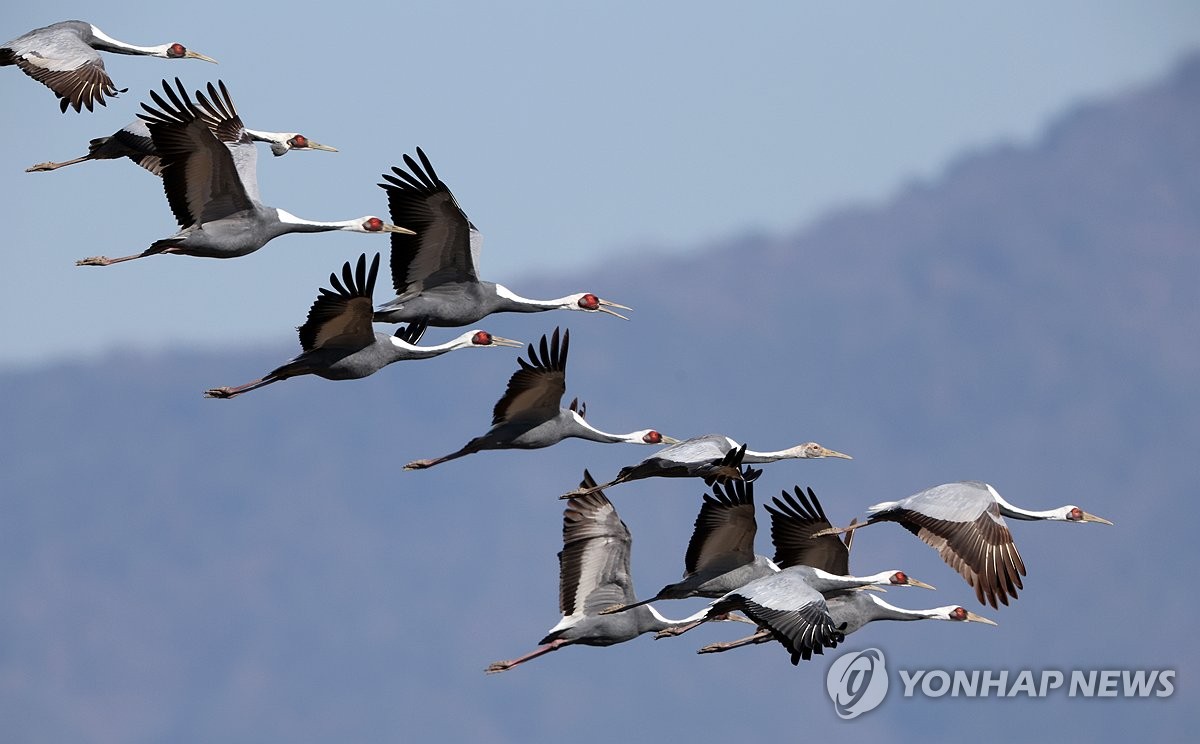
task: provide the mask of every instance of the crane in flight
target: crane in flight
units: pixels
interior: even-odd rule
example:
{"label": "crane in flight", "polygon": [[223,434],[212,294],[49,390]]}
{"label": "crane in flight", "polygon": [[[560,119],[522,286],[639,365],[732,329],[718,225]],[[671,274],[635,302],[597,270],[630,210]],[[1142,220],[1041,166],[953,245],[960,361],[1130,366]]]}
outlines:
{"label": "crane in flight", "polygon": [[137,46],[111,38],[94,25],[83,21],[69,20],[34,29],[0,46],[0,66],[16,65],[26,74],[51,89],[59,99],[60,110],[65,113],[69,106],[79,113],[84,106],[91,112],[95,103],[106,106],[105,96],[115,97],[128,89],[117,89],[107,72],[100,51],[121,54],[150,56],[168,59],[196,59],[216,63],[214,59],[189,49],[178,42],[153,46]]}
{"label": "crane in flight", "polygon": [[530,299],[518,295],[502,285],[481,280],[478,273],[482,236],[468,218],[447,186],[438,177],[424,152],[417,147],[420,164],[409,155],[403,157],[410,172],[394,167],[379,185],[387,191],[391,220],[413,227],[417,234],[392,236],[391,273],[397,297],[380,306],[375,316],[376,322],[393,323],[416,321],[435,326],[461,326],[471,324],[492,313],[564,310],[603,313],[626,319],[614,309],[631,309],[588,292],[547,300]]}
{"label": "crane in flight", "polygon": [[[143,103],[144,114],[138,115],[146,121],[161,161],[164,191],[181,229],[172,236],[154,242],[143,252],[117,258],[91,257],[75,262],[80,266],[106,266],[158,254],[177,254],[217,258],[241,257],[257,250],[273,239],[286,234],[343,231],[373,234],[412,232],[371,215],[341,222],[319,222],[300,218],[280,209],[261,203],[256,174],[257,151],[223,85],[218,90],[209,85],[209,97],[197,92],[197,102],[192,101],[176,77],[174,89],[164,80],[166,98],[151,90],[151,96],[158,109]],[[220,122],[213,130],[205,120]]]}
{"label": "crane in flight", "polygon": [[1008,606],[1009,597],[1016,598],[1018,589],[1023,589],[1021,577],[1026,575],[1026,569],[1004,517],[1026,521],[1046,520],[1060,522],[1113,524],[1108,520],[1088,513],[1073,504],[1042,511],[1032,511],[1015,506],[1006,501],[992,485],[978,481],[963,481],[935,486],[900,500],[884,502],[868,507],[869,516],[866,521],[843,528],[827,528],[817,534],[840,534],[881,522],[896,522],[936,550],[945,562],[957,571],[975,591],[978,601],[998,609],[998,602]]}
{"label": "crane in flight", "polygon": [[444,462],[485,450],[502,449],[532,449],[548,447],[571,437],[606,443],[658,444],[677,441],[652,429],[643,429],[624,434],[611,434],[592,427],[584,417],[585,407],[574,401],[569,408],[561,408],[561,399],[565,392],[565,375],[569,344],[569,330],[561,335],[557,327],[549,342],[544,334],[537,350],[532,343],[528,349],[529,361],[518,358],[520,369],[511,376],[504,394],[493,409],[492,428],[486,433],[473,439],[457,451],[440,457],[413,461],[404,466],[406,470],[430,468]]}
{"label": "crane in flight", "polygon": [[373,305],[372,295],[381,258],[377,252],[368,271],[365,254],[360,256],[354,273],[348,261],[343,265],[341,281],[334,272],[329,278],[332,289],[322,288],[310,309],[305,323],[298,330],[303,353],[263,377],[240,386],[216,388],[205,391],[205,398],[229,398],[292,377],[310,374],[332,380],[361,379],[394,362],[429,358],[462,348],[522,347],[520,342],[495,336],[483,330],[469,331],[447,343],[434,346],[416,346],[426,327],[416,323],[401,327],[393,336],[373,331],[371,317]]}

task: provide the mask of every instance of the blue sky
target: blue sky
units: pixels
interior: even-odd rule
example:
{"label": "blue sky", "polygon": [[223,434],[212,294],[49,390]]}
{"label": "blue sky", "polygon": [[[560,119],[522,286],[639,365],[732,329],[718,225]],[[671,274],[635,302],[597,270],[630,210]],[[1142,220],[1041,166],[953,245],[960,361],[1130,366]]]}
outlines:
{"label": "blue sky", "polygon": [[181,6],[150,3],[17,5],[4,11],[3,39],[66,17],[89,20],[116,38],[141,45],[177,41],[220,60],[220,65],[108,56],[108,71],[128,93],[95,114],[59,114],[53,94],[11,67],[0,73],[0,94],[12,115],[0,118],[0,168],[8,262],[0,287],[7,342],[0,364],[23,365],[122,348],[190,347],[257,343],[290,344],[318,287],[345,259],[387,248],[387,239],[353,234],[281,237],[253,256],[223,261],[164,256],[102,269],[73,267],[77,257],[136,252],[176,229],[157,181],[125,162],[89,163],[45,175],[22,172],[32,163],[83,155],[88,139],[110,133],[132,119],[147,89],[176,74],[192,89],[218,77],[226,82],[248,127],[297,131],[341,149],[341,153],[259,154],[263,201],[308,218],[334,220],[387,212],[377,176],[420,144],[485,235],[484,275],[519,288],[523,276],[554,273],[565,281],[561,294],[589,290],[620,300],[620,288],[589,285],[588,268],[641,250],[692,251],[741,230],[793,231],[835,206],[881,200],[908,181],[933,178],[954,155],[1003,141],[1028,142],[1051,117],[1080,100],[1107,96],[1165,73],[1184,51],[1200,48],[1200,6],[1186,1],[1107,5],[1073,1],[1021,8],[943,2],[859,4],[774,3],[739,9],[713,2],[608,3],[579,8],[551,2],[391,4],[349,1],[327,6],[216,1],[199,16]]}

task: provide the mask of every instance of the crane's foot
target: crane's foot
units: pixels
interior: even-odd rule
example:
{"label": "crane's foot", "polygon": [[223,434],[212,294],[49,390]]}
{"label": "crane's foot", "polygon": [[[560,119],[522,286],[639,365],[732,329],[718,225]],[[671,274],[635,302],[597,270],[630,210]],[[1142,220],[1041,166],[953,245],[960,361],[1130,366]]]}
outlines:
{"label": "crane's foot", "polygon": [[627,605],[621,604],[614,604],[599,611],[598,615],[608,615],[617,613],[625,610]]}
{"label": "crane's foot", "polygon": [[499,661],[491,664],[483,671],[488,674],[492,674],[510,670],[514,665],[508,661]]}
{"label": "crane's foot", "polygon": [[437,461],[426,459],[424,460],[419,460],[411,462],[404,466],[404,470],[410,470],[425,469],[433,466]]}
{"label": "crane's foot", "polygon": [[114,262],[113,260],[105,256],[96,256],[75,261],[75,266],[107,266]]}
{"label": "crane's foot", "polygon": [[237,394],[232,387],[223,387],[206,390],[204,393],[204,398],[213,398],[228,399],[233,397]]}
{"label": "crane's foot", "polygon": [[33,165],[24,170],[26,173],[52,171],[58,168],[59,164],[52,162],[45,162]]}

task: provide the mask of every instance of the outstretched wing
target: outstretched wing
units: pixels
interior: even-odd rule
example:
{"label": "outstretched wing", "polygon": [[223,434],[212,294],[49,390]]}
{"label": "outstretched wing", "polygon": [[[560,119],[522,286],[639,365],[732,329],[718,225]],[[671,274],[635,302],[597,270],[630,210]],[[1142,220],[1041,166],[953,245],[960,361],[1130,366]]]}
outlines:
{"label": "outstretched wing", "polygon": [[783,490],[781,496],[773,499],[774,504],[765,506],[771,517],[771,533],[775,551],[774,562],[782,568],[799,565],[812,566],[833,574],[848,575],[848,545],[835,535],[813,537],[814,533],[832,527],[820,503],[810,487],[806,493],[796,486],[793,495]]}
{"label": "outstretched wing", "polygon": [[343,265],[341,282],[335,273],[330,274],[331,289],[321,288],[320,293],[310,309],[306,321],[299,329],[300,343],[305,352],[320,348],[362,348],[374,343],[374,333],[372,325],[372,296],[381,257],[376,253],[368,272],[364,253],[360,256],[353,274],[349,261]]}
{"label": "outstretched wing", "polygon": [[685,577],[707,570],[729,570],[754,562],[754,541],[757,527],[754,512],[753,483],[742,480],[732,480],[722,484],[713,485],[712,494],[705,494],[703,504],[696,518],[693,532],[685,556]]}
{"label": "outstretched wing", "polygon": [[[560,569],[560,610],[564,618],[576,614],[594,614],[614,605],[634,602],[630,570],[631,534],[602,490],[585,495],[571,498],[563,512],[563,550],[559,553]],[[597,485],[586,469],[580,487],[589,488]]]}
{"label": "outstretched wing", "polygon": [[118,90],[107,73],[101,56],[85,42],[82,35],[85,25],[66,22],[34,30],[15,39],[0,50],[0,65],[15,64],[24,72],[35,80],[50,88],[60,99],[60,109],[63,113],[71,106],[77,113],[84,107],[93,112],[95,104],[106,105],[105,96],[115,96],[126,89]]}
{"label": "outstretched wing", "polygon": [[216,138],[226,145],[231,154],[240,179],[249,197],[256,201],[261,201],[257,179],[257,149],[252,138],[246,130],[223,81],[218,80],[219,91],[210,81],[207,86],[208,95],[200,91],[196,92],[197,109],[200,117]]}
{"label": "outstretched wing", "polygon": [[392,233],[391,268],[393,284],[398,297],[404,297],[441,283],[477,281],[477,253],[480,237],[449,189],[437,176],[424,152],[417,148],[420,165],[411,156],[405,155],[404,160],[411,173],[397,167],[392,167],[393,175],[383,174],[384,183],[378,184],[387,191],[392,222],[414,230],[415,235]]}
{"label": "outstretched wing", "polygon": [[494,407],[492,425],[519,420],[547,420],[557,415],[565,389],[565,370],[569,346],[569,330],[563,332],[560,346],[559,328],[555,328],[549,344],[544,334],[540,341],[540,355],[531,343],[528,348],[529,362],[518,358],[521,369],[512,375],[504,394]]}
{"label": "outstretched wing", "polygon": [[163,85],[167,100],[152,90],[150,94],[158,109],[143,103],[140,118],[148,123],[152,139],[162,161],[164,189],[169,203],[181,227],[217,220],[253,207],[228,148],[217,139],[200,117],[200,111],[188,96],[177,77],[175,82],[178,93],[164,80]]}
{"label": "outstretched wing", "polygon": [[937,486],[895,503],[892,507],[872,514],[868,522],[895,520],[937,551],[944,561],[959,573],[975,590],[978,600],[995,608],[1001,603],[1007,605],[1010,597],[1016,598],[1018,589],[1024,588],[1020,577],[1026,574],[1025,566],[997,504],[990,496],[983,484],[964,482]]}

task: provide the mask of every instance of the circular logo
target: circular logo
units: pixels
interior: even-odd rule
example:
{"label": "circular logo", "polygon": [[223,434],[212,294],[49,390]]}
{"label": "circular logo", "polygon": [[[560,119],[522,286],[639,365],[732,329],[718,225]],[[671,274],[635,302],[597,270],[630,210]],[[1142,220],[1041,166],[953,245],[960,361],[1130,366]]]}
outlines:
{"label": "circular logo", "polygon": [[834,661],[828,670],[826,684],[827,691],[834,704],[837,715],[844,720],[852,719],[877,707],[885,697],[889,684],[883,652],[876,647],[844,654]]}

